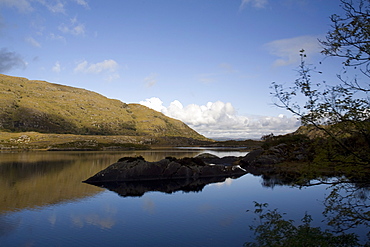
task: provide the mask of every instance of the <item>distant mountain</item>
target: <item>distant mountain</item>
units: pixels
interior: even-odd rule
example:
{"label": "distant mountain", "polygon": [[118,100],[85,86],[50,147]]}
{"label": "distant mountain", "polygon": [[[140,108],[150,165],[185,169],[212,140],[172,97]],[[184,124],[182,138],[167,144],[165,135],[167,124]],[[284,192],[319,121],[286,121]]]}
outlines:
{"label": "distant mountain", "polygon": [[66,86],[42,81],[30,80],[23,78],[9,76],[0,74],[0,130],[14,132],[34,131],[44,133],[74,134],[81,135],[113,135],[171,137],[183,137],[201,140],[206,140],[206,138],[195,131],[182,122],[168,117],[163,114],[146,107],[139,104],[127,104],[115,99],[109,99],[97,93],[83,89]]}

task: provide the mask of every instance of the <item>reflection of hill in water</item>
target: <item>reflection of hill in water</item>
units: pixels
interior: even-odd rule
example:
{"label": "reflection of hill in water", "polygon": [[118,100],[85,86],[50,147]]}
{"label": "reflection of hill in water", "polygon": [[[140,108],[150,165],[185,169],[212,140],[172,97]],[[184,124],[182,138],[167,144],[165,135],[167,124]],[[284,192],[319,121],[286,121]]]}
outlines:
{"label": "reflection of hill in water", "polygon": [[136,181],[118,182],[98,183],[92,184],[94,185],[105,188],[118,194],[123,197],[140,197],[147,192],[151,192],[156,191],[170,194],[178,191],[189,192],[198,192],[202,191],[205,186],[209,184],[216,183],[224,182],[226,179],[226,177],[209,177],[211,178],[187,179],[176,179],[158,180]]}
{"label": "reflection of hill in water", "polygon": [[85,185],[81,185],[81,180],[85,179],[88,174],[93,174],[101,169],[106,167],[107,163],[99,161],[94,162],[87,158],[85,159],[81,156],[52,153],[45,153],[39,156],[31,153],[29,154],[1,154],[4,158],[0,164],[0,184],[2,191],[0,194],[0,212],[17,210],[28,208],[32,208],[79,199],[84,197],[93,195],[101,191],[97,188],[92,188]]}
{"label": "reflection of hill in water", "polygon": [[149,151],[115,152],[35,152],[13,153],[1,153],[0,168],[0,184],[1,188],[0,199],[0,213],[7,211],[21,210],[27,208],[32,208],[71,201],[81,199],[103,191],[103,189],[80,182],[91,176],[115,162],[120,158],[124,156],[135,156],[142,155],[147,159],[152,161],[162,159],[168,155],[179,157],[194,155],[200,152],[175,152],[171,153],[164,151]]}
{"label": "reflection of hill in water", "polygon": [[370,184],[368,178],[368,176],[364,176],[356,178],[351,176],[346,177],[346,174],[338,174],[335,172],[325,172],[325,173],[308,176],[305,174],[291,171],[279,172],[276,171],[274,172],[269,171],[256,174],[251,173],[256,176],[261,176],[262,180],[262,187],[274,188],[276,186],[295,186],[304,187],[317,185],[322,184],[332,185],[339,184],[352,184],[360,188],[361,187],[370,188]]}

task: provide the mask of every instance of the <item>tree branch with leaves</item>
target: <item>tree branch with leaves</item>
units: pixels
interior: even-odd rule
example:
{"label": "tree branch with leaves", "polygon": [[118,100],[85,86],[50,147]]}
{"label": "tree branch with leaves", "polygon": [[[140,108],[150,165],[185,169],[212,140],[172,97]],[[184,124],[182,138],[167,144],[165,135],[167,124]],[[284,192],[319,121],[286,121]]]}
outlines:
{"label": "tree branch with leaves", "polygon": [[[306,64],[306,55],[304,49],[300,51],[301,62],[298,68],[299,75],[292,86],[286,87],[276,83],[272,84],[273,94],[278,101],[277,106],[284,108],[300,118],[303,125],[310,125],[323,132],[337,144],[344,152],[354,158],[351,160],[369,165],[370,161],[370,99],[369,95],[370,89],[370,73],[369,69],[370,63],[370,0],[341,0],[341,5],[345,16],[331,15],[332,29],[328,33],[325,40],[319,41],[323,46],[322,55],[343,59],[343,73],[336,75],[338,80],[331,84],[324,82],[313,82],[313,73],[322,73],[315,70]],[[352,78],[348,78],[347,73],[349,69],[356,75]]]}

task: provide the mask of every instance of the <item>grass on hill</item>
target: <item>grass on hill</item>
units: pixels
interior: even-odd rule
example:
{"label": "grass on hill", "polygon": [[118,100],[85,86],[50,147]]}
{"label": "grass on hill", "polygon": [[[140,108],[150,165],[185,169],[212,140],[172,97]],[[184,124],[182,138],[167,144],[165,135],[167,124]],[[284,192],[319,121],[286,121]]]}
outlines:
{"label": "grass on hill", "polygon": [[206,138],[195,131],[182,122],[165,116],[161,113],[138,104],[127,104],[115,99],[109,99],[97,93],[83,89],[45,82],[25,79],[26,78],[13,77],[0,74],[0,130],[12,132],[21,132],[34,131],[42,133],[50,133],[84,135],[113,135],[136,136],[159,136],[182,137],[191,138],[199,140],[208,140]]}

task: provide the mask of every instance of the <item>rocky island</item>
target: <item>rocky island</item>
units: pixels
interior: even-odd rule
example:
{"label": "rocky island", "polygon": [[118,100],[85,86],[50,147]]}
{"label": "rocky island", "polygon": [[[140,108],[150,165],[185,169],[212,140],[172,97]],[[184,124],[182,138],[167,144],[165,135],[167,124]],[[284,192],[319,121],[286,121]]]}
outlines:
{"label": "rocky island", "polygon": [[[246,171],[238,165],[231,164],[209,163],[205,162],[201,157],[176,159],[177,158],[169,157],[156,162],[149,162],[140,156],[138,157],[125,157],[120,159],[115,163],[91,177],[84,182],[92,184],[96,184],[110,182],[139,181],[178,179],[194,179],[214,177],[225,177],[240,176],[246,174]],[[219,158],[218,160],[223,160]]]}
{"label": "rocky island", "polygon": [[147,192],[152,191],[158,191],[166,193],[172,193],[177,191],[190,192],[197,192],[202,190],[207,184],[223,182],[228,178],[236,178],[247,174],[246,170],[242,168],[238,165],[238,158],[234,157],[229,157],[219,158],[216,156],[208,154],[204,154],[193,158],[187,157],[180,159],[169,157],[156,162],[148,162],[142,157],[125,157],[120,159],[115,163],[84,181],[86,183],[102,187],[115,192],[124,197],[141,196]]}

